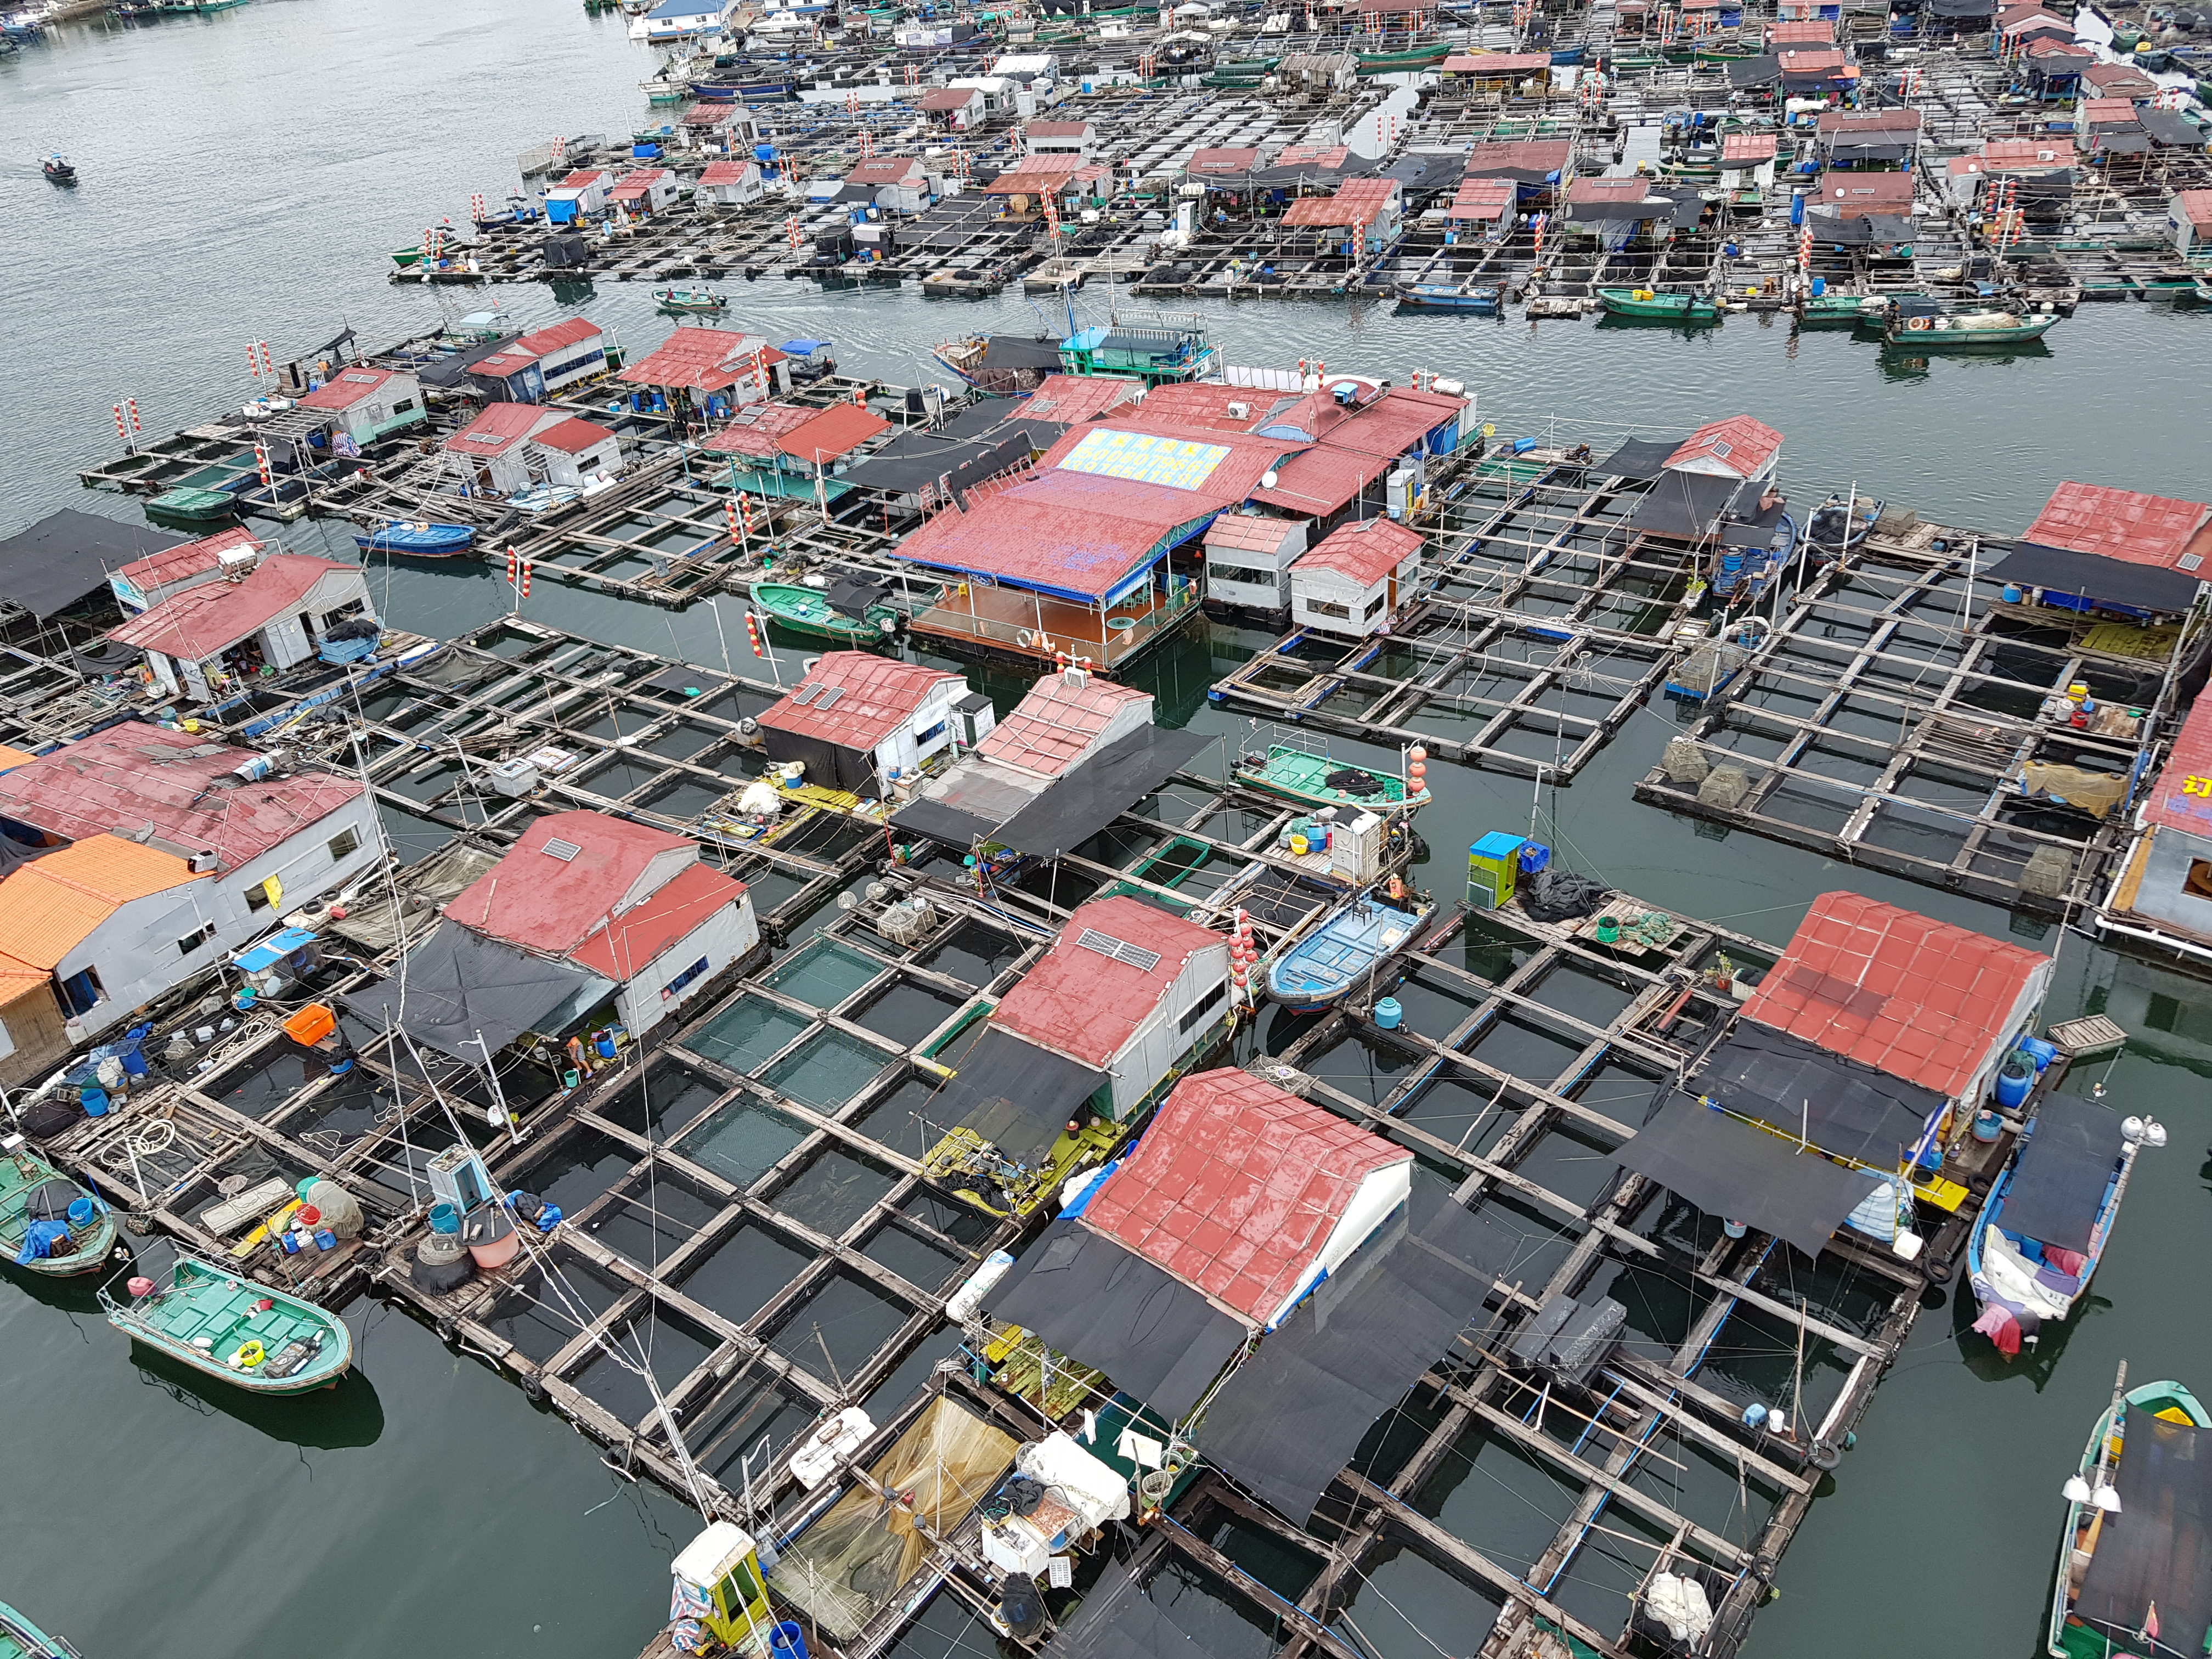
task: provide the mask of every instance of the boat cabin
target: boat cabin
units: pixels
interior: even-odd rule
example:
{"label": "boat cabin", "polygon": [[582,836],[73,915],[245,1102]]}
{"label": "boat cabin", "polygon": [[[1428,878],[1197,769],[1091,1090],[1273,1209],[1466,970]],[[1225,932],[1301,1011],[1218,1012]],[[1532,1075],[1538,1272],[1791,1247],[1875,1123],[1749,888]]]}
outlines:
{"label": "boat cabin", "polygon": [[1423,539],[1419,533],[1386,517],[1346,523],[1296,558],[1288,568],[1292,625],[1323,633],[1361,637],[1388,631],[1401,606],[1412,599],[1419,580]]}
{"label": "boat cabin", "polygon": [[803,785],[877,800],[913,787],[927,763],[951,750],[957,732],[956,708],[969,694],[968,684],[957,674],[856,651],[831,651],[814,660],[799,684],[757,717],[764,746],[771,762],[800,764]]}
{"label": "boat cabin", "polygon": [[633,1037],[652,1029],[758,950],[760,933],[745,884],[701,862],[699,845],[685,837],[598,811],[574,811],[539,817],[501,860],[446,905],[447,921],[481,938],[575,971],[553,983],[566,994],[532,1012],[525,1023],[550,1036],[565,1032],[533,1025],[547,1008],[572,1006],[579,1020],[611,1001],[615,1017]]}
{"label": "boat cabin", "polygon": [[329,379],[299,399],[296,407],[311,417],[323,431],[343,435],[362,448],[427,421],[427,409],[419,380],[408,371],[350,366],[337,368]]}
{"label": "boat cabin", "polygon": [[618,472],[622,464],[621,441],[612,429],[536,404],[491,403],[469,425],[445,440],[443,449],[461,465],[464,492],[511,495],[543,483],[580,488],[588,477]]}
{"label": "boat cabin", "polygon": [[373,615],[365,572],[358,566],[304,555],[280,554],[246,560],[226,560],[219,568],[221,579],[176,591],[107,633],[107,639],[143,652],[150,681],[166,696],[202,704],[234,694],[263,672],[290,669],[316,655],[326,630],[348,617]]}

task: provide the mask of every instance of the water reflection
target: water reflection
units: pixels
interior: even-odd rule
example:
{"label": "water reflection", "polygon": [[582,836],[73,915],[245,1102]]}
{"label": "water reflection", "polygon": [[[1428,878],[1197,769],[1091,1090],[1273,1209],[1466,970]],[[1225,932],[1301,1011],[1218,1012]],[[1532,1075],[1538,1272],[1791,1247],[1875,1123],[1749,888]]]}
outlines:
{"label": "water reflection", "polygon": [[312,1449],[331,1449],[370,1446],[380,1438],[385,1425],[385,1412],[374,1385],[360,1370],[353,1370],[332,1386],[297,1396],[265,1396],[228,1388],[179,1361],[134,1345],[131,1358],[142,1382],[202,1415],[229,1417],[278,1442]]}

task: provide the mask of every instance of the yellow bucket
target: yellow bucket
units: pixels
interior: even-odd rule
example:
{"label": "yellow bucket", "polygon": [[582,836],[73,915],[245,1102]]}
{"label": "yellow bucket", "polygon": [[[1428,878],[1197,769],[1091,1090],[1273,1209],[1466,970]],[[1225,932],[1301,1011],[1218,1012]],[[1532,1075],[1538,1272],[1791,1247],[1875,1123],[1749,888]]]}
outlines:
{"label": "yellow bucket", "polygon": [[1291,854],[1295,857],[1306,856],[1310,850],[1310,840],[1304,833],[1292,833],[1289,844]]}

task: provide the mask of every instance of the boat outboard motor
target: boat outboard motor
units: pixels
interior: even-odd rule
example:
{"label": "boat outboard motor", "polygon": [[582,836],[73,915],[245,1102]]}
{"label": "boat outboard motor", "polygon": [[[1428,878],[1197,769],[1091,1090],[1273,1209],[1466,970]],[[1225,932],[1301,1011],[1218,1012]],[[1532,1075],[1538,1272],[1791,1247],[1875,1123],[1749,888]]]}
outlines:
{"label": "boat outboard motor", "polygon": [[1034,1577],[1009,1573],[1002,1583],[997,1612],[1000,1622],[1017,1640],[1033,1641],[1043,1633],[1046,1622],[1046,1607]]}

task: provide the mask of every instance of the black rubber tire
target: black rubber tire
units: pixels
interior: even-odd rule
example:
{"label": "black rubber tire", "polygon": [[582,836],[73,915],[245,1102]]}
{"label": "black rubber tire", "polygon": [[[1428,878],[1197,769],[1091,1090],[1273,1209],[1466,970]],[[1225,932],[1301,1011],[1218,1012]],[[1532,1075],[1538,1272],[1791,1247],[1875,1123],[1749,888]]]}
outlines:
{"label": "black rubber tire", "polygon": [[1948,1261],[1930,1262],[1926,1271],[1926,1275],[1930,1283],[1941,1285],[1948,1284],[1953,1278],[1954,1270],[1954,1264]]}
{"label": "black rubber tire", "polygon": [[1842,1454],[1839,1449],[1826,1442],[1815,1442],[1808,1455],[1808,1461],[1812,1466],[1823,1471],[1832,1471],[1838,1467],[1842,1460]]}

